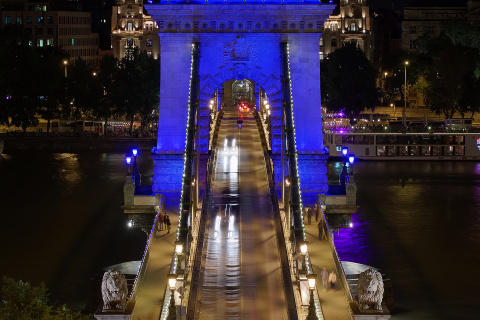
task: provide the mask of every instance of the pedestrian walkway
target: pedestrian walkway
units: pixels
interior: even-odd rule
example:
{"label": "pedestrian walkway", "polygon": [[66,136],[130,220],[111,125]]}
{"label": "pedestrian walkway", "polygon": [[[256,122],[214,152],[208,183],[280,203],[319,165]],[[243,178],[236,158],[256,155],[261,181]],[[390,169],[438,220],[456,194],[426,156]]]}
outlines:
{"label": "pedestrian walkway", "polygon": [[137,294],[135,300],[135,306],[132,315],[130,319],[134,320],[153,319],[159,319],[160,314],[163,304],[167,282],[167,277],[170,272],[170,268],[174,254],[175,243],[176,239],[176,232],[178,225],[178,210],[175,210],[167,208],[171,223],[171,229],[169,234],[165,229],[156,231],[151,237],[149,247],[149,256],[144,263],[147,263],[146,270],[143,278],[138,278],[141,283],[137,283],[141,288]]}
{"label": "pedestrian walkway", "polygon": [[[346,297],[340,276],[342,271],[336,269],[332,251],[328,241],[319,239],[318,224],[315,220],[315,217],[312,217],[312,224],[305,224],[308,244],[308,250],[311,263],[313,268],[313,272],[317,275],[317,287],[321,305],[325,320],[337,320],[352,319],[350,311],[349,303]],[[321,272],[325,266],[330,274],[331,269],[334,269],[337,275],[337,280],[334,293],[330,291],[330,284],[327,284],[327,291],[323,291],[322,288]]]}

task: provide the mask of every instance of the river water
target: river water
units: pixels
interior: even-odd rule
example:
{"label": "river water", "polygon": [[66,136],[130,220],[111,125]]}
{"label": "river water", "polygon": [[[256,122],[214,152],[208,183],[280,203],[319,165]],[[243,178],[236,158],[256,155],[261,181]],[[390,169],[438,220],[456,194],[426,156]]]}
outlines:
{"label": "river water", "polygon": [[[480,164],[473,162],[359,162],[354,165],[360,209],[353,219],[354,227],[335,232],[335,241],[341,259],[370,265],[381,269],[393,282],[395,305],[394,319],[479,319],[480,293],[480,274],[478,270],[480,263]],[[107,266],[126,261],[141,259],[147,237],[142,231],[129,229],[121,209],[125,174],[124,153],[87,153],[75,154],[37,153],[8,154],[0,161],[0,238],[1,276],[5,275],[37,284],[43,281],[50,289],[52,301],[66,304],[77,310],[85,306],[88,293],[88,280]],[[145,184],[151,183],[153,163],[149,155],[140,154],[137,162]],[[328,173],[333,177],[340,171],[340,164],[331,162]]]}

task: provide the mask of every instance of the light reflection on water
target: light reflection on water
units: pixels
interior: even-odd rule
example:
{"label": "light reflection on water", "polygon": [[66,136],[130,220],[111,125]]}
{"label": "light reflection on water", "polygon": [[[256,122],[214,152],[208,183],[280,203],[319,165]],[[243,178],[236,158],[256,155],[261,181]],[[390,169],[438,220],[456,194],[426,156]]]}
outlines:
{"label": "light reflection on water", "polygon": [[[30,153],[4,154],[0,161],[0,204],[2,220],[0,224],[0,241],[6,245],[0,246],[0,255],[5,263],[0,264],[0,276],[8,276],[38,284],[44,281],[52,295],[51,300],[61,304],[66,303],[74,309],[84,308],[87,297],[88,280],[103,268],[121,262],[141,259],[146,238],[142,231],[126,228],[126,218],[120,208],[123,201],[123,184],[125,180],[126,168],[124,162],[124,154],[114,153],[83,153],[79,154],[34,152]],[[143,182],[150,183],[153,170],[153,163],[149,154],[138,156],[140,173],[150,173],[141,177]]]}
{"label": "light reflection on water", "polygon": [[[354,228],[341,230],[334,238],[341,260],[358,262],[380,268],[392,281],[395,293],[396,319],[471,319],[478,318],[478,304],[480,292],[471,285],[480,283],[478,268],[480,261],[480,164],[472,162],[370,162],[356,162],[354,169],[358,190],[357,199],[360,209],[353,218]],[[329,164],[329,173],[333,178],[339,173],[336,165]],[[462,284],[455,280],[455,275],[461,275]]]}

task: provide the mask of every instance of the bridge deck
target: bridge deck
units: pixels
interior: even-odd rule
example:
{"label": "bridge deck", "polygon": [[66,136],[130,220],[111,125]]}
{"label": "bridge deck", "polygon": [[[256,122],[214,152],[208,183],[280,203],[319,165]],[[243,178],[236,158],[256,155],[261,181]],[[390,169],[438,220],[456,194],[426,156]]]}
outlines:
{"label": "bridge deck", "polygon": [[[236,119],[231,113],[226,113],[219,135],[217,164],[212,189],[214,200],[213,212],[209,219],[203,280],[198,302],[197,319],[288,319],[274,228],[268,200],[268,188],[261,146],[256,125],[253,119],[245,120],[240,133],[236,127]],[[164,298],[167,279],[174,250],[178,215],[171,211],[172,230],[169,235],[163,230],[151,239],[150,252],[146,272],[137,294],[135,307],[131,319],[158,319]],[[313,216],[311,225],[306,224],[310,258],[315,272],[319,277],[317,287],[325,320],[336,320],[351,319],[348,303],[341,286],[341,281],[337,281],[336,292],[322,291],[320,275],[321,270],[325,265],[329,271],[335,266],[332,253],[327,241],[319,241],[317,225]],[[223,148],[223,140],[227,137],[236,137],[239,151],[236,157],[232,151],[226,153]],[[298,311],[306,316],[306,310]]]}
{"label": "bridge deck", "polygon": [[[237,111],[225,113],[219,133],[217,160],[212,184],[213,208],[208,220],[206,251],[196,319],[288,319],[281,270],[281,266],[269,199],[268,185],[262,148],[255,120],[252,116],[245,117],[242,130],[237,130]],[[228,149],[224,150],[224,142],[227,137]],[[232,139],[236,140],[236,148],[232,149]]]}

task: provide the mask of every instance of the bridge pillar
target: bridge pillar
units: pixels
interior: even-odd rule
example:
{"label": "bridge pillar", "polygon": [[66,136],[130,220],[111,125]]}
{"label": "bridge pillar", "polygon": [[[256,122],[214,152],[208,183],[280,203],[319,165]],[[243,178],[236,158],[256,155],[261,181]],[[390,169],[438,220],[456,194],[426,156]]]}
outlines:
{"label": "bridge pillar", "polygon": [[183,34],[179,35],[160,33],[161,79],[159,109],[159,118],[156,154],[152,156],[154,163],[153,192],[165,194],[165,201],[167,205],[178,204],[180,199],[184,160],[183,154],[185,149],[186,130],[188,110],[188,104],[191,70],[191,57],[193,36]]}
{"label": "bridge pillar", "polygon": [[323,143],[321,105],[319,46],[321,33],[297,34],[289,35],[288,39],[290,62],[290,70],[293,104],[296,145],[298,157],[298,168],[303,204],[311,205],[315,203],[315,194],[328,192],[326,161],[328,157],[325,153]]}

